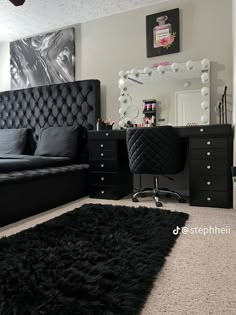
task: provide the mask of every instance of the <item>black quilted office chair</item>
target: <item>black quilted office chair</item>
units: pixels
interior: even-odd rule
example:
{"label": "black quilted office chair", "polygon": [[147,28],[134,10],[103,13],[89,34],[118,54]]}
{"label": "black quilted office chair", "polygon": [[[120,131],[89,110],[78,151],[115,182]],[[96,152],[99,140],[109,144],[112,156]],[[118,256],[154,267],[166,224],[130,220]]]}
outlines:
{"label": "black quilted office chair", "polygon": [[154,174],[154,188],[151,190],[140,191],[133,194],[133,201],[138,203],[138,197],[153,196],[155,200],[156,206],[162,206],[160,199],[160,192],[169,195],[173,194],[179,198],[179,202],[185,202],[183,198],[176,192],[163,187],[163,189],[159,188],[159,182],[158,175],[171,175],[179,173],[184,168],[186,152],[184,144],[179,137],[176,129],[170,126],[164,126],[160,127],[132,128],[127,129],[126,138],[129,160],[129,165],[130,169],[133,174]]}

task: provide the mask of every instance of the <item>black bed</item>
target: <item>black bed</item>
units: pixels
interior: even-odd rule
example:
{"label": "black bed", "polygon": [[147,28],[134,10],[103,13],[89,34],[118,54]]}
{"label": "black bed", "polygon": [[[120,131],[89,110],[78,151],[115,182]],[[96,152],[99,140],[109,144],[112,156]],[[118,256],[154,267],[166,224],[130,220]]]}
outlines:
{"label": "black bed", "polygon": [[[0,129],[14,129],[25,128],[29,129],[31,135],[27,141],[27,152],[23,155],[10,155],[0,154],[0,226],[8,224],[43,211],[53,208],[84,196],[87,194],[88,186],[88,163],[87,140],[87,131],[95,129],[97,119],[100,115],[100,83],[97,79],[80,81],[13,91],[8,91],[0,93]],[[41,157],[33,155],[37,144],[40,129],[47,127],[63,127],[61,126],[75,127],[79,128],[79,149],[76,157],[73,161],[68,158],[56,157]]]}

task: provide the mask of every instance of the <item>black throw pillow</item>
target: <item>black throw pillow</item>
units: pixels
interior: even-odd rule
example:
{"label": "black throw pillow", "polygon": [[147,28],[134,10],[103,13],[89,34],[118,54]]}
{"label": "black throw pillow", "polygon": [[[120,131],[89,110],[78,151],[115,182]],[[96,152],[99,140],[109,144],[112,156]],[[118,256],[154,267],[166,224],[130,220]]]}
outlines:
{"label": "black throw pillow", "polygon": [[21,129],[0,129],[0,154],[14,154],[18,155],[19,154],[23,154],[25,149],[27,136],[27,132],[28,130],[24,128],[19,128]]}
{"label": "black throw pillow", "polygon": [[79,135],[78,128],[74,127],[47,127],[49,128],[44,128],[40,130],[39,134],[39,138],[36,150],[34,155],[42,156],[65,157],[69,157],[73,159],[75,158],[77,153],[78,147],[78,139]]}

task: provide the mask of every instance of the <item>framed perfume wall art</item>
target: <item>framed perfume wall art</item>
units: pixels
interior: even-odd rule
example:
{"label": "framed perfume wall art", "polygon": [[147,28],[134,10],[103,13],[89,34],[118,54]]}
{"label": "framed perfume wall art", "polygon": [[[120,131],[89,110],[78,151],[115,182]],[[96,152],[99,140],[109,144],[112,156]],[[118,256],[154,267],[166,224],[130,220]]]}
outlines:
{"label": "framed perfume wall art", "polygon": [[147,53],[147,57],[160,56],[180,52],[180,43],[179,20],[179,9],[177,8],[175,9],[169,10],[146,16],[146,37]]}

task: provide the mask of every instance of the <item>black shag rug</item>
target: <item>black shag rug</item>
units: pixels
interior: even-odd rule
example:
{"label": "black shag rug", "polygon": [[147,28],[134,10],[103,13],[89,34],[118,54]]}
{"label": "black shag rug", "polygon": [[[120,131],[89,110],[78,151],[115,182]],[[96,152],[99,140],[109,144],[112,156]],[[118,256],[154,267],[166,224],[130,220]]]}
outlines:
{"label": "black shag rug", "polygon": [[86,204],[80,208],[18,234],[0,240],[0,315],[119,315],[130,315],[139,314],[151,289],[156,276],[165,262],[165,258],[173,246],[177,237],[173,232],[176,226],[182,227],[188,218],[188,214],[156,209],[94,204]]}

